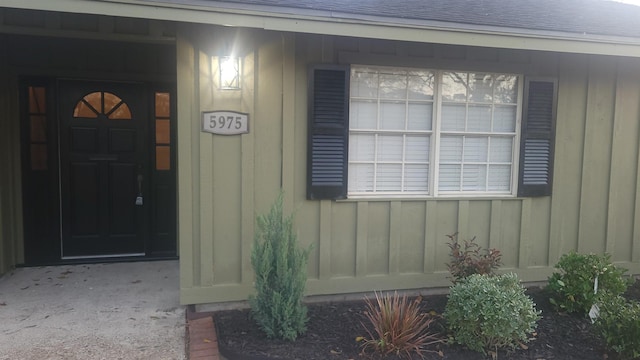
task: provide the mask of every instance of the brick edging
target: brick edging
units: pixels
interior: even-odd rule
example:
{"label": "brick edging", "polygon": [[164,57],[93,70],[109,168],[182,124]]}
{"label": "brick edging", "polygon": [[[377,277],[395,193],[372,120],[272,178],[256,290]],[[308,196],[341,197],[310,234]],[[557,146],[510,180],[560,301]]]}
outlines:
{"label": "brick edging", "polygon": [[188,348],[187,355],[189,360],[220,360],[217,337],[211,313],[200,313],[194,312],[192,307],[187,307],[187,339],[186,343]]}

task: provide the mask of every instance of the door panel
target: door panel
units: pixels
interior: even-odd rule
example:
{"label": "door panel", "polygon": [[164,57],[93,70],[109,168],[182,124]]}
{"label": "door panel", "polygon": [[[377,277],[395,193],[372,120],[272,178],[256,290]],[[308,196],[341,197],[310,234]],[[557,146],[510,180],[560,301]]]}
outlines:
{"label": "door panel", "polygon": [[145,138],[148,121],[148,112],[144,87],[140,85],[102,82],[59,81],[60,144],[62,252],[63,258],[78,257],[93,257],[127,255],[144,255],[148,236],[148,210],[144,203],[136,205],[136,197],[146,197],[144,181],[149,178],[148,155]]}

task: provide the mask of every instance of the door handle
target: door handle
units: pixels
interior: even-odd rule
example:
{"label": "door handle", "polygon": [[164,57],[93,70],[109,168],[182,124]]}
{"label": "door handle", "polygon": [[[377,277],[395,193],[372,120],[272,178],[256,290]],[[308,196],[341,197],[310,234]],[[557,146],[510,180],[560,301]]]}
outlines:
{"label": "door handle", "polygon": [[143,184],[143,176],[142,174],[138,174],[137,178],[138,188],[138,194],[136,198],[135,204],[138,206],[142,206],[143,204],[142,188]]}

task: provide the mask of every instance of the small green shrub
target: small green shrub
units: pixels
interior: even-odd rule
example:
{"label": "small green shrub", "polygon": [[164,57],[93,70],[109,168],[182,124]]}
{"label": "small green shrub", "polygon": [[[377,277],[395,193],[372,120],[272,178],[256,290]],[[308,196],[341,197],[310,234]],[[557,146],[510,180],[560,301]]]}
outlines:
{"label": "small green shrub", "polygon": [[550,301],[557,311],[562,311],[570,313],[575,312],[587,314],[593,304],[596,297],[594,286],[596,275],[598,279],[598,291],[606,291],[615,296],[623,293],[629,285],[629,279],[624,277],[626,270],[612,265],[609,254],[599,255],[591,254],[587,255],[571,252],[562,256],[555,267],[560,272],[555,272],[549,279],[546,288],[550,295]]}
{"label": "small green shrub", "polygon": [[370,338],[363,340],[362,348],[364,353],[370,348],[384,355],[394,353],[399,356],[405,356],[408,360],[412,358],[411,353],[417,353],[421,358],[426,351],[425,346],[443,341],[437,335],[428,331],[433,319],[430,315],[421,312],[420,306],[421,298],[419,297],[412,301],[408,300],[405,294],[401,299],[395,291],[393,295],[388,294],[382,296],[375,292],[375,301],[368,298],[365,299],[367,310],[365,314],[373,330],[362,324]]}
{"label": "small green shrub", "polygon": [[595,323],[596,328],[602,336],[608,348],[617,353],[620,359],[636,359],[640,358],[640,303],[636,301],[628,301],[620,295],[615,296],[607,296],[602,301],[598,301],[599,305],[599,316]]}
{"label": "small green shrub", "polygon": [[306,268],[309,250],[302,250],[297,247],[296,237],[292,229],[292,216],[283,217],[283,195],[281,194],[266,216],[259,216],[257,220],[258,230],[255,237],[251,255],[251,263],[256,275],[255,283],[256,295],[249,298],[252,316],[269,338],[279,338],[293,341],[306,330],[307,314],[307,309],[302,303],[303,294],[307,279]]}
{"label": "small green shrub", "polygon": [[495,249],[484,249],[475,242],[476,236],[469,240],[464,240],[462,245],[459,241],[457,232],[451,235],[446,235],[449,239],[448,245],[450,249],[450,257],[451,261],[447,265],[448,269],[452,276],[454,284],[467,277],[473,274],[488,274],[493,275],[495,270],[501,265],[501,252]]}
{"label": "small green shrub", "polygon": [[521,344],[528,342],[530,334],[534,332],[541,313],[536,310],[532,299],[526,295],[515,274],[508,274],[493,276],[474,274],[451,287],[445,311],[443,315],[452,334],[452,340],[467,347],[472,350],[481,352],[485,354],[489,351],[496,351],[502,348],[512,349]]}

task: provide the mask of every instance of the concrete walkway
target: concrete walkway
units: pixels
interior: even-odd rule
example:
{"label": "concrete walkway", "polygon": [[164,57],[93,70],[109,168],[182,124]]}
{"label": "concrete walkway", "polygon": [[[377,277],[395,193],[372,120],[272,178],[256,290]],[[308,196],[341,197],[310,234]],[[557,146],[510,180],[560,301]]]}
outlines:
{"label": "concrete walkway", "polygon": [[185,359],[185,308],[179,305],[178,262],[174,261],[146,262],[45,267],[16,269],[0,278],[0,360],[82,359]]}

